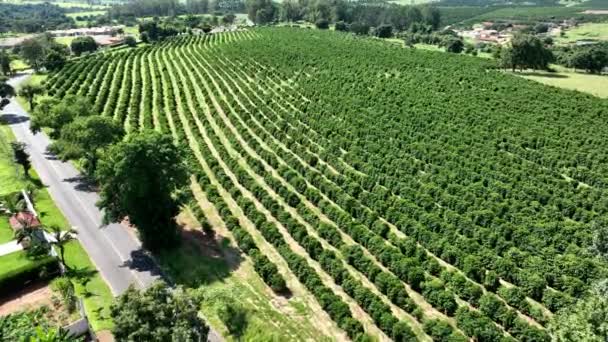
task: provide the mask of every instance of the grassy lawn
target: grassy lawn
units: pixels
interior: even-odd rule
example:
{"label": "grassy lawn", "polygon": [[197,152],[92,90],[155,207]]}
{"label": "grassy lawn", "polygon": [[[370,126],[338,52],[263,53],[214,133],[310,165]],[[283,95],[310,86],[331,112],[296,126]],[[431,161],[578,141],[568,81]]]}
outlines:
{"label": "grassy lawn", "polygon": [[93,328],[96,331],[111,329],[112,322],[109,316],[109,307],[113,300],[113,295],[87,254],[78,241],[70,241],[66,247],[66,262],[74,271],[69,274],[74,283],[76,292],[78,296],[83,298],[84,306]]}
{"label": "grassy lawn", "polygon": [[[172,279],[176,283],[191,288],[196,288],[204,294],[204,299],[201,310],[208,322],[228,341],[235,341],[240,340],[231,336],[227,329],[218,316],[219,310],[224,306],[226,302],[233,301],[242,305],[247,313],[247,326],[240,339],[244,341],[279,341],[281,336],[290,336],[290,340],[311,340],[320,341],[324,340],[314,334],[315,330],[314,323],[306,319],[310,315],[308,307],[301,301],[295,298],[288,299],[275,295],[263,282],[249,263],[242,262],[245,260],[235,260],[233,265],[228,264],[225,258],[221,255],[214,256],[201,253],[199,249],[188,242],[184,242],[180,248],[172,251],[166,251],[156,256],[161,267]],[[218,247],[232,255],[239,254],[230,246]],[[215,246],[209,249],[215,250]]]}
{"label": "grassy lawn", "polygon": [[555,41],[559,44],[573,43],[579,40],[585,40],[587,39],[608,41],[608,23],[586,23],[578,26],[572,29],[565,31],[565,36],[561,37],[555,37]]}
{"label": "grassy lawn", "polygon": [[14,137],[10,127],[0,122],[0,197],[20,190],[24,187],[25,183],[22,176],[22,170],[13,163],[12,156],[12,150],[9,143],[14,140]]}
{"label": "grassy lawn", "polygon": [[45,258],[36,259],[32,259],[28,257],[25,251],[19,251],[6,255],[0,256],[0,281],[5,277],[27,271],[43,263],[48,262],[49,259]]}
{"label": "grassy lawn", "polygon": [[608,98],[608,76],[604,75],[597,75],[575,72],[573,70],[558,66],[554,66],[552,67],[558,71],[551,73],[552,72],[536,71],[516,72],[513,74],[532,80],[549,85],[558,87],[588,93],[603,98]]}
{"label": "grassy lawn", "polygon": [[24,60],[20,59],[15,59],[11,61],[10,65],[12,70],[16,71],[28,69],[30,68],[29,66]]}
{"label": "grassy lawn", "polygon": [[56,37],[55,40],[58,43],[68,46],[70,46],[71,42],[78,37],[72,36],[68,36],[66,37]]}
{"label": "grassy lawn", "polygon": [[12,229],[9,224],[8,218],[7,216],[4,216],[0,217],[0,244],[2,244],[13,240],[14,234]]}

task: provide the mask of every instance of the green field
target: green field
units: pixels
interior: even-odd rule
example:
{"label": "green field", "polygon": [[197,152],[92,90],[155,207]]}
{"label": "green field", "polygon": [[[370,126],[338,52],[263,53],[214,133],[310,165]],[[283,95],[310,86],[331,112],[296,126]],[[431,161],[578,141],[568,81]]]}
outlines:
{"label": "green field", "polygon": [[[497,341],[507,334],[517,340],[548,341],[551,316],[585,295],[586,289],[608,275],[608,264],[589,253],[596,231],[592,227],[597,220],[608,219],[605,191],[608,149],[605,99],[540,84],[496,69],[493,60],[424,50],[430,46],[404,49],[400,40],[385,41],[329,31],[288,28],[262,28],[214,35],[176,37],[161,44],[80,59],[49,78],[49,88],[56,97],[79,93],[90,97],[94,111],[122,123],[129,133],[151,128],[163,132],[188,147],[193,166],[193,201],[189,207],[199,222],[208,222],[220,236],[236,242],[243,252],[239,255],[234,243],[223,243],[221,237],[211,245],[196,223],[190,224],[181,249],[158,255],[163,269],[178,283],[211,295],[235,292],[251,311],[251,321],[264,322],[264,317],[278,317],[280,339],[301,340],[316,332],[320,338],[338,335],[355,339],[361,331],[382,340],[402,330],[425,342],[440,339],[432,325],[442,325],[454,340],[471,339]],[[260,278],[268,279],[266,271],[285,279],[292,294],[285,297],[273,293]],[[251,272],[257,251],[269,261],[268,268]],[[202,307],[213,325],[224,332],[211,304]],[[573,84],[580,75],[564,76],[568,71],[560,70],[553,79],[567,79]],[[294,330],[293,321],[319,323]],[[256,286],[254,291],[245,290],[243,279]],[[247,332],[247,339],[255,339],[258,329]],[[263,301],[273,304],[256,311]],[[604,84],[595,82],[589,88],[602,88]]]}
{"label": "green field", "polygon": [[564,36],[556,37],[554,38],[557,44],[562,44],[573,43],[579,40],[589,40],[608,41],[608,23],[585,23],[566,31]]}
{"label": "green field", "polygon": [[556,87],[578,91],[591,94],[598,97],[604,98],[608,98],[608,76],[604,75],[597,75],[578,72],[559,66],[551,66],[558,72],[528,71],[521,73],[516,71],[514,74],[525,78]]}
{"label": "green field", "polygon": [[78,241],[72,241],[66,245],[66,262],[70,267],[74,269],[73,273],[68,275],[74,283],[76,292],[79,297],[82,297],[87,315],[94,330],[95,331],[107,330],[112,328],[112,321],[109,315],[109,307],[114,298],[109,288],[89,258],[86,252]]}

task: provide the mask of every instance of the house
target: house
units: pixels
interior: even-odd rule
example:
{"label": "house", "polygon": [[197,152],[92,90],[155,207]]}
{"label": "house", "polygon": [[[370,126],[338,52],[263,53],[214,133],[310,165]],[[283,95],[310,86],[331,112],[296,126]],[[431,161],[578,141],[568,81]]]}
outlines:
{"label": "house", "polygon": [[124,31],[124,26],[120,25],[118,26],[107,26],[87,28],[81,28],[62,30],[57,30],[47,31],[54,37],[61,37],[84,36],[104,36],[102,35],[110,36],[114,36],[118,33]]}
{"label": "house", "polygon": [[17,213],[9,218],[9,223],[12,229],[15,231],[22,229],[26,226],[35,228],[36,227],[40,227],[41,223],[37,217],[33,213],[26,211]]}

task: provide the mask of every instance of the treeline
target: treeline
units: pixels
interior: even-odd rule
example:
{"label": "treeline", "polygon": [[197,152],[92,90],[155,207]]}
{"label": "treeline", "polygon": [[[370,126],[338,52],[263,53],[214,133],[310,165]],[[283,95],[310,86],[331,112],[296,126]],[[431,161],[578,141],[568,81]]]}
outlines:
{"label": "treeline", "polygon": [[[442,0],[440,3],[441,6],[482,6],[480,7],[490,6],[505,5],[530,4],[531,1],[525,0]],[[531,3],[533,3],[538,6],[551,6],[560,4],[558,0],[536,0]]]}
{"label": "treeline", "polygon": [[589,46],[570,46],[555,48],[554,51],[556,63],[567,67],[586,71],[592,73],[601,73],[606,68],[608,68],[608,43],[602,43]]}
{"label": "treeline", "polygon": [[59,7],[48,3],[40,4],[26,4],[28,5],[0,3],[0,33],[7,32],[31,33],[42,32],[48,30],[73,28],[75,24],[73,19],[66,16],[63,10]]}
{"label": "treeline", "polygon": [[189,14],[224,13],[235,12],[242,12],[244,9],[244,3],[239,0],[187,0],[185,3],[178,0],[137,0],[120,5],[113,6],[108,12],[108,18],[118,20],[127,18],[148,17],[175,16]]}
{"label": "treeline", "polygon": [[325,22],[330,23],[343,22],[349,24],[355,23],[372,27],[377,27],[383,24],[390,25],[397,30],[404,30],[419,22],[437,29],[440,24],[440,12],[436,8],[428,6],[402,6],[385,3],[354,3],[341,0],[285,0],[280,5],[270,0],[246,0],[246,8],[249,19],[259,24],[271,23],[278,20],[291,22],[303,20],[313,23],[320,23]]}

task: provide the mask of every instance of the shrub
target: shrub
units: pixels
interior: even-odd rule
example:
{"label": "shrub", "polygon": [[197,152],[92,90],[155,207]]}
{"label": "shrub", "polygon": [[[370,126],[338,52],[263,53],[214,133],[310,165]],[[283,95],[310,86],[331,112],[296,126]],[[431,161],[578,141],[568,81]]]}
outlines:
{"label": "shrub", "polygon": [[320,19],[315,22],[315,26],[319,29],[328,29],[329,27],[329,21],[325,19]]}
{"label": "shrub", "polygon": [[64,305],[69,312],[73,312],[76,308],[77,298],[75,294],[74,286],[70,279],[66,277],[60,277],[53,280],[51,284],[51,289],[56,292],[58,292]]}

